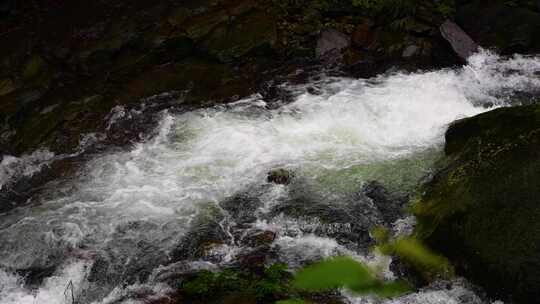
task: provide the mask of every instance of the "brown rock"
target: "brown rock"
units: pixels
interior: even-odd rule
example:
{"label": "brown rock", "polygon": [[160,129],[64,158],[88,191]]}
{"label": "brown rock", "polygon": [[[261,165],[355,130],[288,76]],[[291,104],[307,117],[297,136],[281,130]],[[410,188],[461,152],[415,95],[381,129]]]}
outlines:
{"label": "brown rock", "polygon": [[271,231],[257,231],[253,233],[252,233],[244,238],[243,242],[247,245],[251,247],[256,247],[260,246],[269,245],[274,241],[276,237],[276,233]]}

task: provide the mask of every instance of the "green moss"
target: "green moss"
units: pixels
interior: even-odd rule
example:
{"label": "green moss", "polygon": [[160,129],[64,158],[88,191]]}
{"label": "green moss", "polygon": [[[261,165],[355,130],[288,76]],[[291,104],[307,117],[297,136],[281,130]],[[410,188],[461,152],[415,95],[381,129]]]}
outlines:
{"label": "green moss", "polygon": [[[413,209],[418,219],[417,235],[427,241],[430,245],[451,257],[467,274],[497,294],[502,290],[511,291],[517,301],[525,302],[539,294],[533,286],[540,286],[540,202],[540,105],[499,109],[457,122],[450,127],[446,135],[447,144],[445,148],[448,163],[425,187],[425,193]],[[502,291],[500,296],[507,296]]]}
{"label": "green moss", "polygon": [[252,298],[262,301],[272,301],[286,296],[290,290],[289,283],[290,275],[285,264],[274,264],[266,268],[261,274],[234,269],[226,269],[219,272],[202,271],[192,278],[183,283],[180,289],[182,294],[191,299],[205,300],[209,300],[229,297],[233,295],[239,295],[243,298]]}

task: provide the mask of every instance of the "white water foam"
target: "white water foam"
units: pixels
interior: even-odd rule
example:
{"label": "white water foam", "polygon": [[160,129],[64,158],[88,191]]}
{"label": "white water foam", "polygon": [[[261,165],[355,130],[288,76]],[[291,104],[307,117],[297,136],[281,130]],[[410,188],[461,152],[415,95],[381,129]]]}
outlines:
{"label": "white water foam", "polygon": [[48,166],[53,160],[55,155],[46,149],[39,149],[30,154],[25,154],[20,157],[16,157],[9,155],[4,155],[0,164],[0,189],[2,189],[6,183],[16,178],[23,177],[30,177],[41,170],[44,166]]}
{"label": "white water foam", "polygon": [[[80,178],[54,190],[61,194],[45,200],[38,205],[19,208],[0,216],[0,269],[25,269],[60,264],[60,269],[75,269],[65,275],[73,278],[84,277],[82,269],[72,268],[63,261],[75,259],[92,260],[94,256],[102,254],[123,262],[119,269],[135,261],[159,263],[159,258],[167,256],[198,214],[209,204],[214,204],[252,184],[264,183],[266,172],[275,167],[303,168],[307,179],[314,178],[326,171],[413,157],[426,150],[441,147],[445,128],[454,120],[483,112],[494,106],[504,106],[513,90],[538,90],[540,86],[537,74],[540,70],[540,59],[519,57],[505,60],[486,52],[472,57],[470,64],[461,69],[408,74],[398,73],[368,80],[328,79],[314,85],[321,87],[322,95],[300,94],[293,103],[272,110],[257,96],[226,106],[175,115],[164,113],[158,134],[154,139],[139,144],[129,152],[106,153],[89,162]],[[57,292],[57,286],[45,280],[37,294],[21,286],[18,280],[7,275],[0,277],[0,283],[10,287],[0,292],[0,302],[19,303]],[[331,239],[303,238],[279,239],[292,255],[328,255],[340,250]],[[315,251],[305,250],[306,246],[318,247]],[[268,201],[265,206],[271,206],[276,201]]]}
{"label": "white water foam", "polygon": [[23,287],[23,279],[16,275],[0,270],[0,298],[2,304],[34,304],[38,303],[57,304],[72,303],[72,299],[77,297],[77,293],[81,292],[82,284],[91,264],[86,261],[78,261],[68,264],[59,272],[50,277],[45,279],[41,287],[31,293]]}

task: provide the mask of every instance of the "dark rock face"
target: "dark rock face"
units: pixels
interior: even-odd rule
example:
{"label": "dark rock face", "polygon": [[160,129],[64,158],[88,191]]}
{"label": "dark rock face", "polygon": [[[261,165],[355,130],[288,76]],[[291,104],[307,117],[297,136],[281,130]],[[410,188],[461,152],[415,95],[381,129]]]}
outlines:
{"label": "dark rock face", "polygon": [[483,1],[477,0],[458,8],[456,16],[456,22],[477,42],[482,46],[490,48],[494,47],[504,54],[509,54],[517,52],[522,53],[536,53],[540,51],[540,17],[540,13],[528,8],[522,4],[511,6],[501,1]]}
{"label": "dark rock face", "polygon": [[374,35],[371,22],[368,20],[366,20],[358,25],[357,25],[351,37],[352,38],[352,42],[355,46],[360,48],[367,49],[374,43]]}
{"label": "dark rock face", "polygon": [[387,224],[391,224],[398,219],[404,217],[404,208],[408,201],[408,194],[390,193],[383,185],[376,181],[372,181],[363,186],[362,191],[367,197],[371,199],[379,211],[384,220]]}
{"label": "dark rock face", "polygon": [[143,98],[173,90],[184,93],[176,101],[176,105],[194,104],[202,106],[221,101],[235,95],[244,96],[253,92],[260,79],[260,72],[274,66],[279,59],[273,51],[277,33],[276,29],[277,19],[276,14],[269,13],[274,8],[262,1],[183,1],[177,4],[170,1],[151,2],[114,0],[81,4],[61,1],[47,1],[35,4],[12,1],[0,1],[0,15],[9,14],[0,20],[0,69],[0,120],[0,148],[16,156],[45,145],[56,153],[70,153],[77,147],[79,136],[85,133],[103,131],[103,119],[115,105],[139,104]]}
{"label": "dark rock face", "polygon": [[442,35],[452,46],[454,50],[462,59],[466,60],[470,56],[475,53],[478,49],[478,45],[456,24],[454,22],[447,20],[440,26],[440,30]]}
{"label": "dark rock face", "polygon": [[427,185],[421,201],[414,207],[418,222],[417,233],[433,247],[450,257],[464,274],[487,289],[496,298],[510,297],[517,303],[536,303],[540,295],[540,222],[540,137],[540,105],[531,105],[496,110],[454,123],[447,132],[445,152],[449,162]]}
{"label": "dark rock face", "polygon": [[221,202],[220,201],[220,205],[237,224],[245,224],[254,222],[256,219],[255,212],[262,204],[259,198],[255,194],[248,192],[243,192],[236,195]]}

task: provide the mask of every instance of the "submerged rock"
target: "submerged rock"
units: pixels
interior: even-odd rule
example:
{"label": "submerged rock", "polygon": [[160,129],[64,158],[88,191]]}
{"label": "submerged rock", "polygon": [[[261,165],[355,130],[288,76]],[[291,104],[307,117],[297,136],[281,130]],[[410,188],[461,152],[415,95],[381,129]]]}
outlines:
{"label": "submerged rock", "polygon": [[277,236],[275,232],[267,230],[265,231],[257,230],[252,232],[251,232],[242,239],[242,243],[246,244],[247,246],[254,247],[264,246],[269,245],[275,240],[276,236]]}
{"label": "submerged rock", "polygon": [[448,160],[447,165],[434,176],[433,180],[428,183],[421,201],[414,208],[418,221],[417,233],[433,247],[450,257],[461,271],[474,281],[482,285],[496,298],[510,298],[517,303],[533,303],[538,301],[540,290],[540,219],[540,104],[510,108],[502,108],[454,123],[447,132],[445,150]]}
{"label": "submerged rock", "polygon": [[380,183],[376,181],[372,181],[362,186],[362,193],[372,200],[374,204],[380,212],[381,216],[387,224],[391,224],[395,221],[404,216],[404,208],[408,200],[408,194],[391,193]]}
{"label": "submerged rock", "polygon": [[269,183],[282,184],[286,185],[290,183],[292,178],[293,178],[293,174],[289,171],[285,169],[277,169],[269,172],[267,176],[267,180]]}

